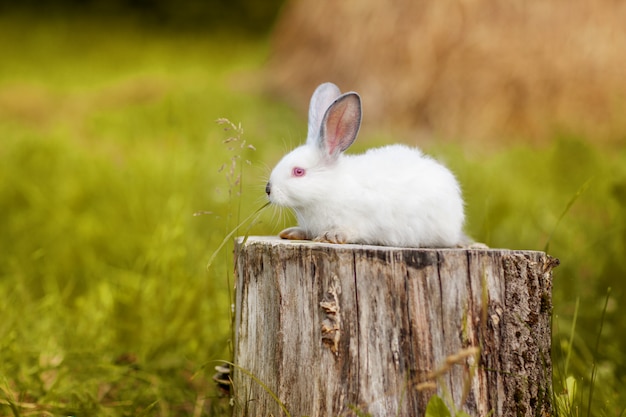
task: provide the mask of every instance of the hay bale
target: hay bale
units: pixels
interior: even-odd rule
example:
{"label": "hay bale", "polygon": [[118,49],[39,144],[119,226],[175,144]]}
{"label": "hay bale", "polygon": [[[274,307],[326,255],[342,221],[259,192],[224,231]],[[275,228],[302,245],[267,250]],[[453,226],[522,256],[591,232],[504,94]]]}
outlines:
{"label": "hay bale", "polygon": [[519,137],[541,139],[558,131],[573,132],[611,139],[624,139],[626,123],[621,116],[626,97],[626,53],[626,3],[607,0],[556,0],[512,3],[504,0],[397,0],[390,2],[355,0],[299,0],[288,2],[275,28],[269,65],[269,78],[273,90],[304,109],[316,84],[325,81],[334,81],[343,89],[360,91],[364,99],[365,121],[383,126],[398,126],[441,137],[478,138],[504,138]]}

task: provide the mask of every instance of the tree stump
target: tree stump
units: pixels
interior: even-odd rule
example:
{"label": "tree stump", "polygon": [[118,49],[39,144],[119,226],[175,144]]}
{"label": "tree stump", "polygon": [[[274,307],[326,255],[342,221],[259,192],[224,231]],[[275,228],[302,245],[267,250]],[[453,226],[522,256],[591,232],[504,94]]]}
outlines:
{"label": "tree stump", "polygon": [[234,379],[234,416],[353,416],[369,414],[373,416],[423,416],[429,400],[437,394],[452,413],[461,410],[472,416],[551,416],[551,270],[559,262],[542,252],[483,249],[414,249],[358,245],[340,245],[282,240],[272,237],[250,237],[236,241],[236,297]]}

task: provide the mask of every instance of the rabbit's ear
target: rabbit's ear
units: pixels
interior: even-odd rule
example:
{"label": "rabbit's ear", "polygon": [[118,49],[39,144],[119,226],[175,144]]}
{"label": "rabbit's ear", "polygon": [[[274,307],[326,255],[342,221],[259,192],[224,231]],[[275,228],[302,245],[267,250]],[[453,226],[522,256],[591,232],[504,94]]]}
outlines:
{"label": "rabbit's ear", "polygon": [[328,82],[318,86],[313,94],[310,102],[308,128],[307,143],[315,143],[318,141],[320,133],[320,129],[324,115],[333,102],[341,95],[339,88],[333,83]]}
{"label": "rabbit's ear", "polygon": [[319,145],[328,157],[335,158],[352,144],[356,138],[361,124],[361,102],[360,97],[357,93],[349,92],[336,99],[326,112],[323,119],[319,137]]}

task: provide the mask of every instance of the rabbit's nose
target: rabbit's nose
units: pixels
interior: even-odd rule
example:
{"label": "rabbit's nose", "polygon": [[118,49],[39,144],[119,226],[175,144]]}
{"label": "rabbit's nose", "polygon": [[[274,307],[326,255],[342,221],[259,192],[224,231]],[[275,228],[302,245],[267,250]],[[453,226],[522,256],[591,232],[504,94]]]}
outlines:
{"label": "rabbit's nose", "polygon": [[271,192],[271,187],[269,181],[266,185],[265,190],[266,194],[269,196]]}

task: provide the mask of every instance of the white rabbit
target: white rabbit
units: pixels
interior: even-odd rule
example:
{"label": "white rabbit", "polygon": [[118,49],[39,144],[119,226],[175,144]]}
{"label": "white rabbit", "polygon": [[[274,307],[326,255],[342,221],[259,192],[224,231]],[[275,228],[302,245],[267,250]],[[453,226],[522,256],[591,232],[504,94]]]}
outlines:
{"label": "white rabbit", "polygon": [[454,176],[446,167],[422,153],[419,149],[400,145],[392,145],[369,150],[362,155],[346,155],[342,153],[355,141],[361,122],[361,100],[356,92],[341,93],[337,86],[326,82],[318,87],[311,98],[307,142],[284,157],[272,171],[266,190],[270,202],[276,205],[291,208],[295,211],[299,226],[283,230],[279,237],[287,239],[306,239],[334,243],[353,243],[411,247],[454,247],[465,243],[466,238],[462,231],[464,219],[464,205],[459,186]]}

